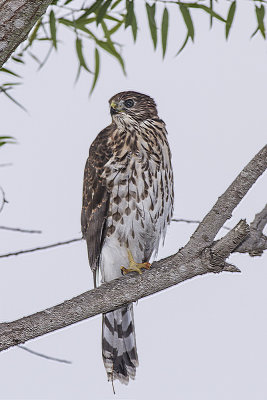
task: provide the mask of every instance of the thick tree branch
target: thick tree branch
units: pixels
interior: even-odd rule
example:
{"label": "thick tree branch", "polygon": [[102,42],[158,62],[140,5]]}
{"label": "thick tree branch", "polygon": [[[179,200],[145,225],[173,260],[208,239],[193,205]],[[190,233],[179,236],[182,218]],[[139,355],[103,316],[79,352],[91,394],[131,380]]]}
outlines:
{"label": "thick tree branch", "polygon": [[21,43],[25,40],[29,32],[37,21],[45,12],[52,0],[0,0],[0,68],[6,62],[12,53],[18,46]]}
{"label": "thick tree branch", "polygon": [[[109,311],[177,284],[188,279],[211,272],[219,272],[224,271],[239,272],[238,268],[230,264],[226,263],[226,259],[239,245],[244,244],[250,233],[250,228],[243,219],[220,240],[213,242],[214,237],[236,206],[267,167],[267,146],[265,146],[242,171],[203,220],[184,248],[174,255],[153,263],[151,270],[145,272],[141,275],[130,274],[104,284],[98,288],[87,292],[63,303],[13,322],[0,324],[0,351],[61,328],[101,313]],[[265,213],[261,212],[256,217],[253,226],[263,229],[265,217]],[[197,250],[192,251],[192,241]]]}

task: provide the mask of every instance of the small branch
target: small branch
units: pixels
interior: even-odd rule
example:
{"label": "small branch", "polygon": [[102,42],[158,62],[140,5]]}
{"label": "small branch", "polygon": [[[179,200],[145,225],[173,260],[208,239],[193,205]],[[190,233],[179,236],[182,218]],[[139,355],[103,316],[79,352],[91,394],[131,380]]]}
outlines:
{"label": "small branch", "polygon": [[2,194],[2,198],[0,208],[0,213],[1,213],[4,207],[5,203],[9,203],[8,202],[5,197],[5,193],[2,187],[0,185],[0,191]]}
{"label": "small branch", "polygon": [[2,163],[1,165],[0,163],[0,167],[5,167],[14,165],[11,163]]}
{"label": "small branch", "polygon": [[[185,219],[179,218],[181,219],[173,218],[172,221],[175,222],[181,222],[188,223],[199,224],[202,222],[199,220],[191,220]],[[231,230],[232,229],[226,226],[222,226],[222,228],[227,230]]]}
{"label": "small branch", "polygon": [[37,251],[43,250],[68,244],[82,240],[82,238],[75,238],[70,240],[69,240],[52,244],[44,246],[42,246],[30,249],[17,251],[17,252],[8,253],[0,255],[0,258],[4,258],[12,256],[15,256],[23,254],[30,253]]}
{"label": "small branch", "polygon": [[54,361],[67,364],[72,364],[72,362],[68,360],[56,358],[54,357],[45,355],[45,354],[34,351],[25,346],[21,345],[18,345],[17,347],[37,356],[53,361]]}
{"label": "small branch", "polygon": [[263,210],[256,215],[254,221],[250,225],[250,233],[243,243],[240,244],[235,251],[241,253],[249,253],[250,256],[260,256],[263,252],[263,251],[267,249],[267,236],[263,234],[263,230],[267,223],[267,203]]}
{"label": "small branch", "polygon": [[16,228],[4,226],[0,226],[0,229],[5,230],[14,231],[24,233],[41,234],[42,232],[43,231],[37,230],[31,230],[19,228]]}

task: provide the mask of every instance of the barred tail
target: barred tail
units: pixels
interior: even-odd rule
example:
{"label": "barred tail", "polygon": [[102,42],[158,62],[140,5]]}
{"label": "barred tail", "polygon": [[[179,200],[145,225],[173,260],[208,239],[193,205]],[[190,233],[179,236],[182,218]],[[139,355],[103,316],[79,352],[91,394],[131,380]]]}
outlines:
{"label": "barred tail", "polygon": [[105,314],[103,314],[102,321],[102,354],[105,368],[108,376],[108,380],[112,381],[116,379],[125,384],[128,384],[130,378],[134,379],[136,374],[136,368],[138,365],[138,358],[137,354],[135,332],[133,316],[133,305],[129,303],[129,305]]}

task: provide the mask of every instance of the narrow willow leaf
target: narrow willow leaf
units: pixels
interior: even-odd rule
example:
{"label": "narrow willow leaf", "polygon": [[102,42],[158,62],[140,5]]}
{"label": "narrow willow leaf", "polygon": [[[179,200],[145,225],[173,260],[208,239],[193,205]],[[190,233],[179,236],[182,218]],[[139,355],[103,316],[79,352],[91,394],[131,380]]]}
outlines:
{"label": "narrow willow leaf", "polygon": [[110,35],[114,34],[121,26],[124,22],[124,20],[123,20],[119,22],[113,26],[114,27],[109,30]]}
{"label": "narrow willow leaf", "polygon": [[11,60],[15,60],[13,61],[24,64],[25,63],[22,59],[15,56],[10,57],[13,59]]}
{"label": "narrow willow leaf", "polygon": [[196,8],[200,9],[204,11],[215,18],[216,19],[222,22],[226,23],[226,20],[217,13],[211,8],[207,7],[207,6],[195,3],[186,3],[186,7],[189,8]]}
{"label": "narrow willow leaf", "polygon": [[94,89],[98,79],[100,68],[100,58],[99,53],[97,48],[95,48],[95,69],[94,78],[90,92],[90,96],[91,95]]}
{"label": "narrow willow leaf", "polygon": [[[17,142],[15,138],[11,136],[0,136],[0,147],[6,144],[16,144]],[[1,91],[1,86],[0,89]]]}
{"label": "narrow willow leaf", "polygon": [[71,27],[77,30],[77,29],[83,32],[84,32],[94,39],[96,41],[97,39],[95,35],[94,35],[92,31],[91,31],[85,27],[83,25],[81,21],[78,23],[76,22],[80,20],[72,21],[63,18],[59,18],[58,22],[66,26]]}
{"label": "narrow willow leaf", "polygon": [[192,19],[190,13],[188,9],[185,5],[180,5],[180,10],[187,28],[189,37],[194,41],[194,28]]}
{"label": "narrow willow leaf", "polygon": [[77,21],[79,21],[85,18],[92,13],[97,11],[100,8],[101,4],[105,1],[103,0],[97,0],[96,2],[92,4],[92,6],[85,10],[85,12],[81,15]]}
{"label": "narrow willow leaf", "polygon": [[12,144],[16,143],[16,139],[14,137],[10,136],[0,136],[0,146],[1,146],[7,143],[11,143],[9,144],[14,143]]}
{"label": "narrow willow leaf", "polygon": [[107,2],[106,0],[102,6],[101,6],[97,12],[97,16],[96,19],[97,25],[100,23],[106,14],[107,11],[112,1],[113,0],[107,0]]}
{"label": "narrow willow leaf", "polygon": [[121,3],[122,0],[118,0],[114,2],[111,7],[111,10],[115,9],[119,3]]}
{"label": "narrow willow leaf", "polygon": [[156,6],[155,2],[151,7],[147,2],[146,4],[147,15],[148,19],[149,25],[152,41],[153,41],[154,49],[156,49],[157,43],[157,28],[155,20],[155,16]]}
{"label": "narrow willow leaf", "polygon": [[2,72],[12,75],[16,77],[21,78],[21,76],[14,72],[9,69],[2,67],[1,69],[0,67],[0,72]]}
{"label": "narrow willow leaf", "polygon": [[165,6],[162,19],[161,33],[162,37],[162,43],[163,59],[165,56],[167,44],[168,31],[169,23],[169,16],[167,8]]}
{"label": "narrow willow leaf", "polygon": [[79,38],[77,38],[76,41],[76,50],[80,65],[82,67],[89,72],[90,72],[89,68],[88,68],[83,55],[82,46],[82,40]]}
{"label": "narrow willow leaf", "polygon": [[[214,16],[210,15],[210,28],[212,28],[213,22],[213,17]],[[213,10],[213,0],[210,0],[210,9]]]}
{"label": "narrow willow leaf", "polygon": [[235,15],[236,9],[236,1],[233,1],[229,8],[228,14],[226,22],[226,29],[225,31],[226,35],[226,39],[228,39],[228,38],[233,21]]}
{"label": "narrow willow leaf", "polygon": [[110,20],[116,22],[120,22],[120,20],[119,19],[109,15],[105,15],[104,19]]}
{"label": "narrow willow leaf", "polygon": [[26,108],[13,97],[9,94],[6,88],[0,87],[0,92],[1,92],[7,96],[12,102],[18,106],[23,110],[26,112],[27,112]]}
{"label": "narrow willow leaf", "polygon": [[189,37],[189,32],[186,37],[184,42],[181,47],[178,51],[176,55],[177,56],[183,51],[188,41],[190,36]]}
{"label": "narrow willow leaf", "polygon": [[255,31],[252,33],[251,38],[252,38],[256,35],[259,30],[258,26]]}
{"label": "narrow willow leaf", "polygon": [[28,42],[29,46],[31,46],[37,35],[39,29],[42,23],[42,19],[40,18],[35,25],[30,35],[29,36]]}
{"label": "narrow willow leaf", "polygon": [[56,24],[55,15],[53,10],[52,9],[49,16],[49,20],[50,28],[51,37],[53,44],[54,48],[57,49],[56,29]]}
{"label": "narrow willow leaf", "polygon": [[10,90],[12,86],[17,86],[22,84],[22,82],[7,82],[3,84],[2,87],[10,87]]}
{"label": "narrow willow leaf", "polygon": [[124,73],[125,75],[126,73],[123,59],[122,58],[118,52],[116,50],[113,44],[112,45],[108,42],[105,42],[100,40],[96,40],[96,42],[100,47],[113,56],[118,60],[121,66]]}
{"label": "narrow willow leaf", "polygon": [[126,7],[127,13],[125,17],[125,28],[132,25],[133,15],[133,8],[134,4],[132,0],[126,0]]}
{"label": "narrow willow leaf", "polygon": [[258,23],[258,28],[264,38],[265,40],[266,38],[265,29],[264,20],[265,12],[265,8],[263,4],[259,7],[255,6],[255,10]]}
{"label": "narrow willow leaf", "polygon": [[134,42],[136,42],[137,35],[138,25],[137,27],[137,22],[136,17],[134,12],[133,17],[132,24],[131,28],[132,26],[132,31]]}

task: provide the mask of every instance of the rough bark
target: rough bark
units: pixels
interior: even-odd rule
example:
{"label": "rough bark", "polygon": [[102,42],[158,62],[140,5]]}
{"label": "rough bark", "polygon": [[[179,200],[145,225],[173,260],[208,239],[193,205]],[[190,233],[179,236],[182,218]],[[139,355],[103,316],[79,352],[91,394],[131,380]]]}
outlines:
{"label": "rough bark", "polygon": [[5,63],[17,47],[21,43],[26,39],[29,32],[37,21],[45,12],[52,0],[0,0],[0,68]]}
{"label": "rough bark", "polygon": [[239,272],[238,268],[226,262],[230,254],[240,247],[245,251],[247,243],[251,249],[251,241],[255,241],[255,235],[260,235],[267,221],[266,214],[266,208],[256,216],[250,227],[243,219],[219,241],[213,241],[216,234],[230,216],[233,210],[267,167],[267,146],[265,146],[250,162],[243,170],[216,203],[212,209],[203,220],[184,248],[174,255],[153,263],[151,271],[145,271],[142,275],[130,274],[105,284],[98,288],[87,292],[63,303],[37,313],[9,323],[0,323],[0,351],[34,338],[56,330],[101,313],[110,311],[130,302],[140,299],[196,276],[208,273],[225,271],[234,272]]}

